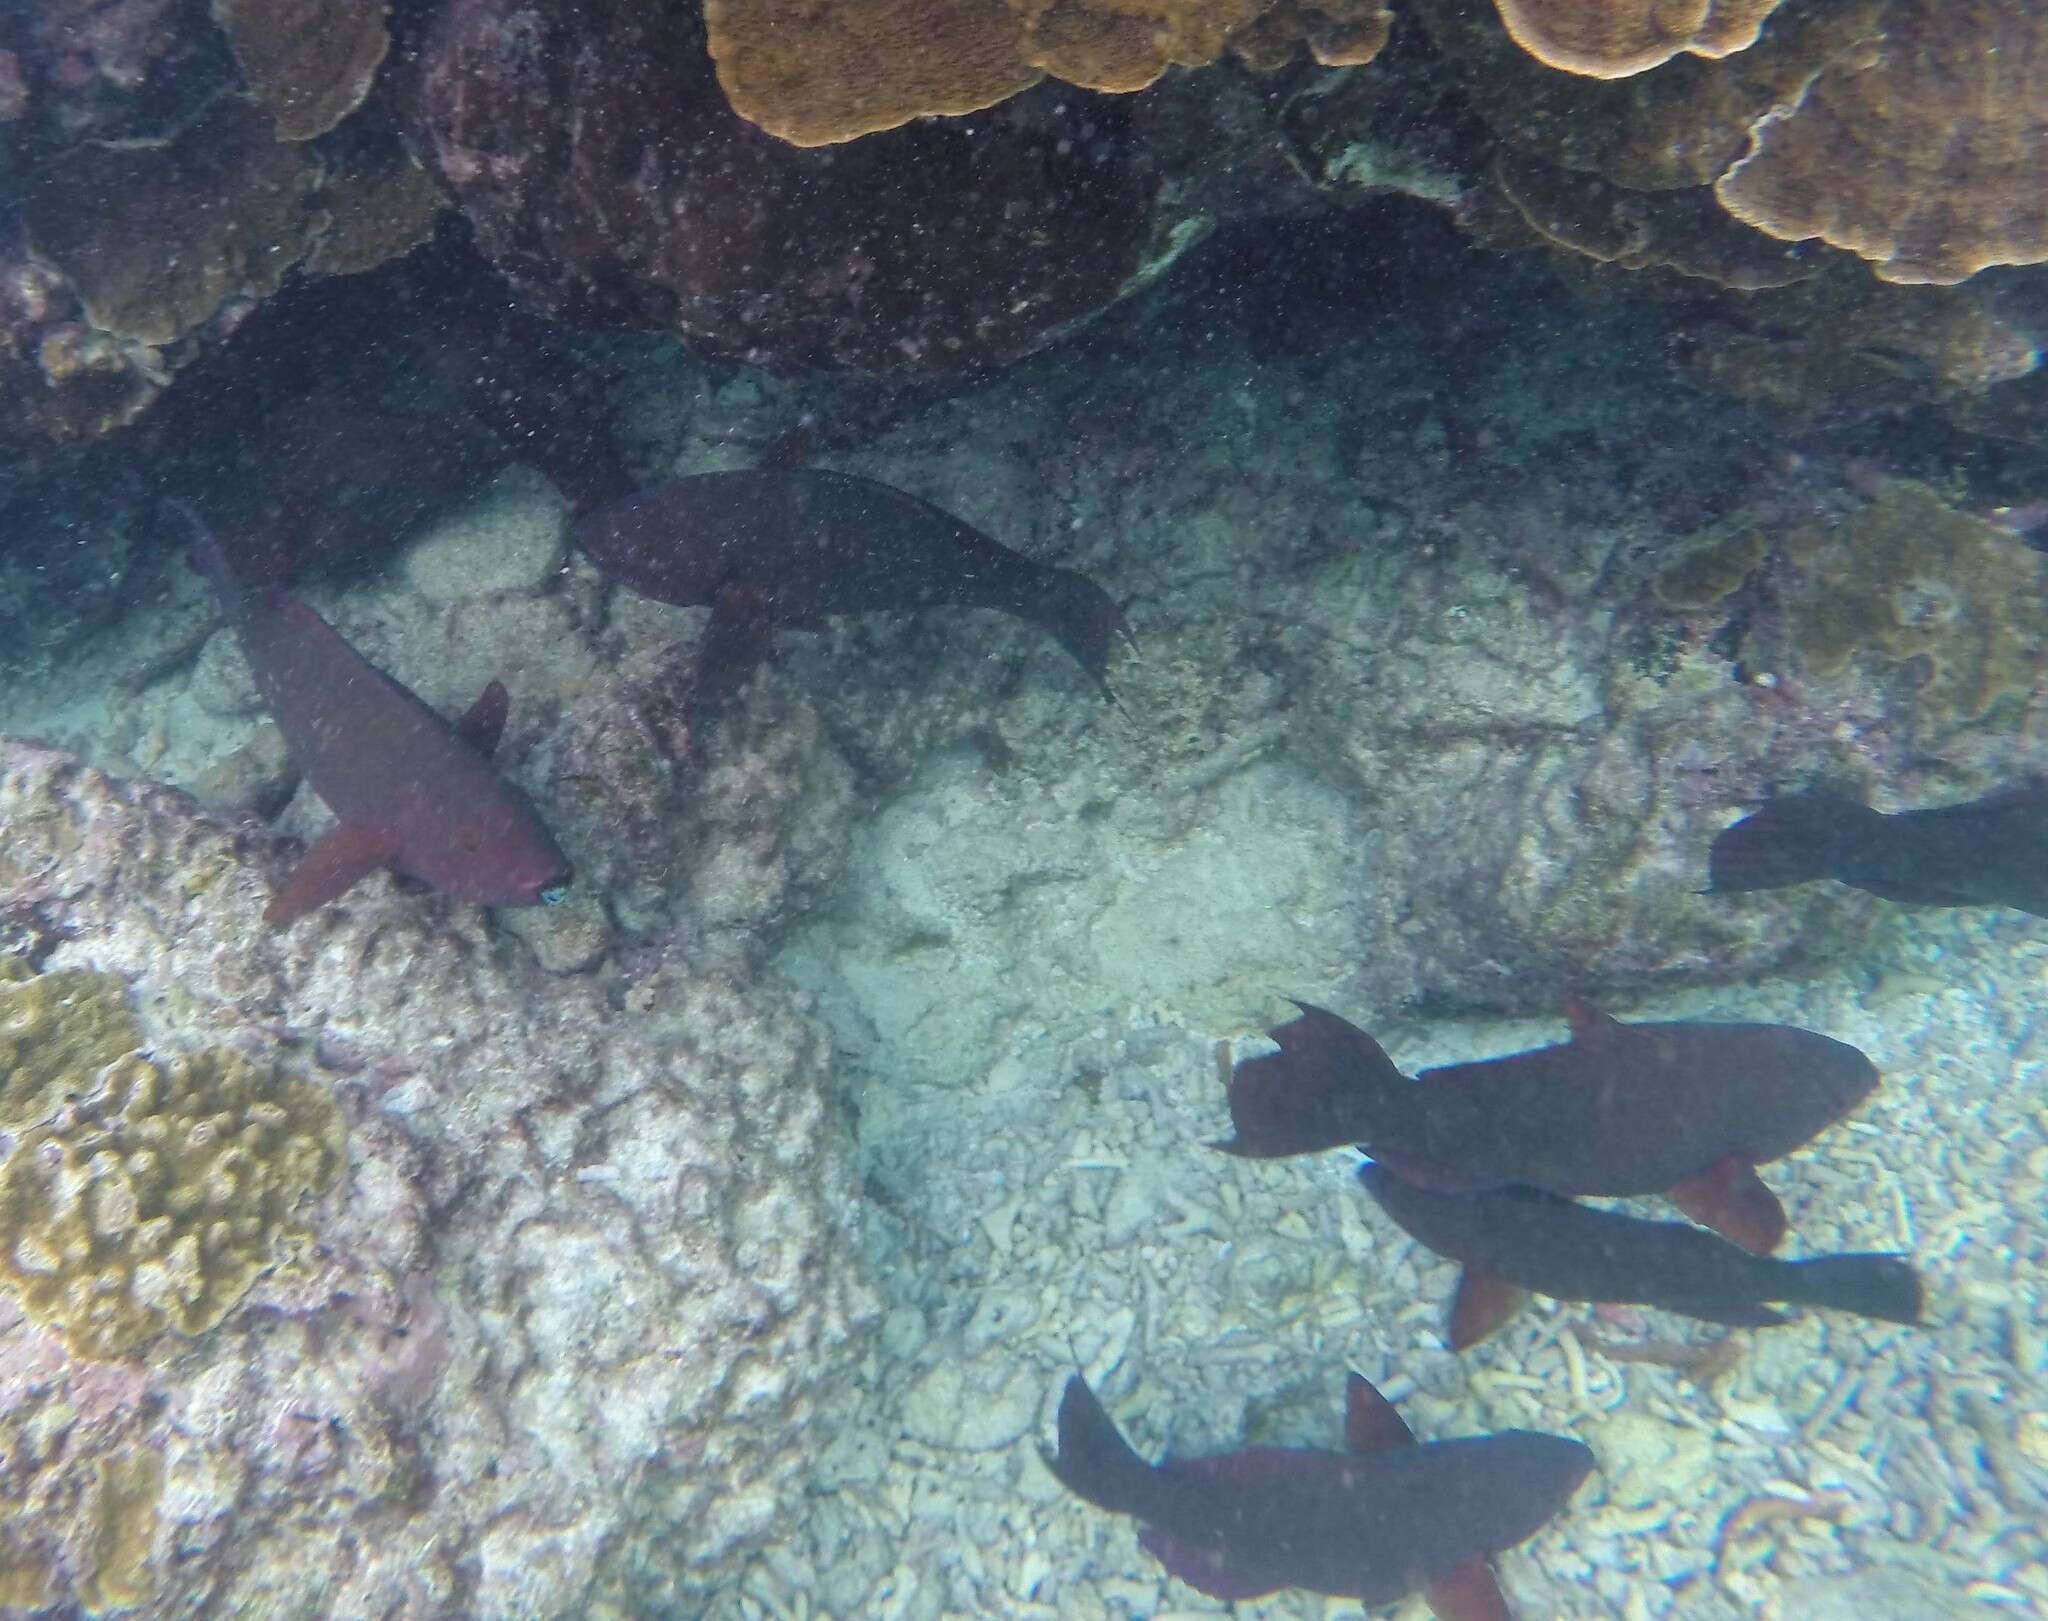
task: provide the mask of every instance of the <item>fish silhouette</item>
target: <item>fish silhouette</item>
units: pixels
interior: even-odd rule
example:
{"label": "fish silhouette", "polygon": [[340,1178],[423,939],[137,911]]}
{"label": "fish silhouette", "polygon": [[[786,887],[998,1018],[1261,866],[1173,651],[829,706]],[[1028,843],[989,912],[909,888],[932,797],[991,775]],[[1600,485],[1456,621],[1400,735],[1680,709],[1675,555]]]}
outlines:
{"label": "fish silhouette", "polygon": [[[1107,695],[1106,669],[1114,643],[1131,635],[1120,609],[1102,588],[1082,573],[1032,561],[929,502],[878,481],[836,472],[791,467],[763,467],[674,478],[600,505],[575,521],[573,536],[605,574],[639,593],[676,605],[713,607],[715,639],[720,616],[754,618],[778,626],[818,630],[829,616],[938,607],[995,609],[1036,624],[1057,640]],[[732,640],[751,647],[758,639],[743,634]]]}
{"label": "fish silhouette", "polygon": [[1269,1032],[1281,1050],[1237,1063],[1228,1084],[1236,1137],[1216,1146],[1247,1157],[1278,1157],[1355,1144],[1396,1174],[1436,1191],[1461,1192],[1520,1184],[1568,1197],[1664,1194],[1691,1218],[1761,1255],[1773,1249],[1786,1231],[1783,1209],[1753,1168],[1797,1149],[1860,1102],[1878,1084],[1878,1072],[1858,1049],[1802,1028],[1766,1024],[1689,1022],[1622,1024],[1582,1002],[1566,1003],[1573,1038],[1566,1044],[1427,1070],[1410,1083],[1371,1037],[1334,1014],[1299,1002],[1300,1017]]}
{"label": "fish silhouette", "polygon": [[1705,1321],[1743,1327],[1773,1326],[1787,1320],[1772,1304],[1815,1306],[1897,1323],[1918,1323],[1923,1305],[1922,1285],[1906,1258],[1895,1255],[1835,1255],[1788,1262],[1752,1254],[1704,1230],[1681,1223],[1649,1221],[1522,1187],[1452,1195],[1423,1189],[1370,1162],[1359,1169],[1360,1181],[1390,1219],[1424,1247],[1464,1265],[1450,1316],[1450,1344],[1461,1351],[1496,1331],[1533,1291],[1563,1300],[1649,1305]]}
{"label": "fish silhouette", "polygon": [[1140,1544],[1186,1584],[1219,1600],[1247,1599],[1291,1587],[1383,1606],[1421,1590],[1441,1621],[1502,1621],[1509,1614],[1488,1562],[1493,1555],[1525,1541],[1560,1511],[1592,1469],[1593,1454],[1577,1440],[1520,1430],[1419,1444],[1394,1409],[1367,1380],[1353,1372],[1347,1379],[1347,1451],[1256,1446],[1220,1455],[1147,1464],[1133,1452],[1082,1377],[1069,1378],[1058,1413],[1058,1450],[1044,1459],[1061,1484],[1094,1506],[1141,1520]]}
{"label": "fish silhouette", "polygon": [[182,502],[176,507],[195,531],[194,560],[211,582],[294,763],[337,818],[336,826],[312,846],[266,907],[265,921],[281,927],[338,897],[368,873],[384,865],[455,898],[494,906],[553,905],[565,898],[573,870],[535,809],[489,762],[510,707],[505,687],[493,680],[461,722],[452,726],[406,688],[370,663],[315,612],[280,590],[252,588],[238,580],[218,540]]}
{"label": "fish silhouette", "polygon": [[1887,815],[1842,794],[1817,791],[1777,798],[1716,836],[1709,853],[1709,894],[1742,893],[1832,879],[1892,901],[1943,906],[1996,905],[2048,917],[2048,866],[2040,857],[2048,841],[2048,784],[2034,782],[1999,790],[1975,801]]}

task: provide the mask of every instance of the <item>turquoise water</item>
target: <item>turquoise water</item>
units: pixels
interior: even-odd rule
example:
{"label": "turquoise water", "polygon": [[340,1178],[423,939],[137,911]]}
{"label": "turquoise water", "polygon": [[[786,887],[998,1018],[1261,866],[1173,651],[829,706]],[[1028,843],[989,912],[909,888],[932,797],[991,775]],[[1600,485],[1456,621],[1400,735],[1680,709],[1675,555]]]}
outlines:
{"label": "turquoise water", "polygon": [[[2048,1098],[2040,1084],[2044,925],[2010,906],[1905,907],[1836,882],[1707,895],[1714,838],[1771,798],[1822,787],[1900,812],[2028,784],[2043,765],[2040,370],[2048,271],[1998,266],[1948,288],[1879,280],[1849,252],[1742,235],[1743,265],[1823,273],[1802,289],[1731,291],[1669,234],[1707,189],[1636,185],[1615,143],[1732,71],[1690,56],[1607,90],[1510,61],[1494,12],[1432,5],[1373,68],[1194,69],[1129,98],[1040,87],[995,114],[795,156],[714,105],[695,10],[541,8],[518,26],[472,0],[398,6],[335,129],[280,139],[245,44],[202,15],[0,22],[0,1019],[0,1610],[11,1616],[1326,1617],[1361,1606],[1290,1586],[1233,1604],[1170,1573],[1139,1521],[1081,1501],[1046,1463],[1076,1373],[1143,1461],[1345,1445],[1346,1373],[1370,1379],[1423,1444],[1525,1429],[1585,1444],[1588,1477],[1492,1564],[1517,1617],[1921,1618],[2048,1613]],[[1459,1270],[1406,1237],[1357,1186],[1352,1148],[1266,1161],[1227,1157],[1230,1076],[1304,1000],[1370,1031],[1404,1075],[1565,1042],[1571,997],[1628,1020],[1786,1023],[1856,1046],[1883,1079],[1848,1115],[1760,1172],[1790,1218],[1783,1256],[1909,1255],[1927,1291],[1916,1326],[1808,1309],[1761,1330],[1541,1296],[1463,1352],[1447,1338]],[[343,178],[432,176],[431,242],[338,269]],[[287,197],[274,275],[193,223]],[[553,192],[548,119],[616,95],[573,187]],[[1540,147],[1495,104],[1567,94],[1584,138]],[[575,872],[524,882],[516,813],[543,823]],[[183,503],[222,538],[238,587],[187,567]],[[1827,8],[1790,5],[1755,51],[1804,50]],[[1273,1500],[1272,1462],[1180,1475]],[[1492,1476],[1471,1508],[1396,1532],[1409,1545],[1528,1486]],[[434,749],[483,745],[492,764],[455,790]]]}

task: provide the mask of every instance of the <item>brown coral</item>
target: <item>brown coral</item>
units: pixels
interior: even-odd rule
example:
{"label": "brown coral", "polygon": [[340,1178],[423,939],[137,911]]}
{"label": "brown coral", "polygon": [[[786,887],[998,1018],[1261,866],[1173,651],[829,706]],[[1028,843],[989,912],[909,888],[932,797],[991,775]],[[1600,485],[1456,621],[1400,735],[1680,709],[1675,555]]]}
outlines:
{"label": "brown coral", "polygon": [[1892,0],[1878,43],[1820,72],[1798,100],[1758,127],[1751,152],[1716,182],[1716,194],[1731,214],[1784,240],[1818,238],[1859,254],[1885,281],[1953,284],[1990,265],[2048,260],[2048,10],[2007,0]]}
{"label": "brown coral", "polygon": [[318,244],[306,260],[307,271],[317,274],[356,274],[403,254],[427,240],[444,203],[437,187],[416,161],[395,144],[362,157],[328,183],[318,199],[325,219]]}
{"label": "brown coral", "polygon": [[2029,692],[2036,681],[2039,649],[2048,637],[2048,565],[2007,531],[1950,507],[1926,485],[1900,480],[1887,486],[1874,503],[1827,529],[1794,537],[1787,548],[1808,570],[1808,582],[1793,615],[1793,636],[1804,669],[1817,676],[1836,675],[1861,656],[1896,664],[1921,663],[1928,673],[1920,696],[1928,722],[1938,731],[1985,717],[2002,700]]}
{"label": "brown coral", "polygon": [[1299,45],[1305,45],[1315,61],[1324,66],[1362,66],[1374,60],[1385,47],[1391,34],[1392,14],[1379,0],[1283,0],[1251,24],[1231,37],[1231,52],[1256,71],[1275,71],[1293,58]]}
{"label": "brown coral", "polygon": [[238,98],[224,97],[196,124],[161,145],[87,146],[58,166],[24,205],[24,219],[33,249],[62,270],[76,288],[92,325],[105,332],[155,345],[167,344],[209,321],[231,298],[270,294],[306,249],[315,221],[311,202],[320,171],[305,149],[276,141],[268,117]]}
{"label": "brown coral", "polygon": [[1024,59],[1022,22],[1003,0],[874,0],[858,5],[789,4],[787,0],[707,0],[705,17],[719,78],[736,112],[800,147],[828,144],[901,125],[920,115],[969,113],[992,105],[1036,83],[1043,73]]}
{"label": "brown coral", "polygon": [[1654,192],[1632,191],[1588,174],[1570,172],[1504,149],[1495,158],[1490,178],[1526,225],[1548,244],[1626,270],[1665,269],[1727,287],[1750,290],[1790,285],[1817,273],[1820,262],[1727,217],[1704,188]]}
{"label": "brown coral", "polygon": [[1718,59],[1755,44],[1763,24],[1781,0],[1495,0],[1502,22],[1514,40],[1546,66],[1601,79],[1623,78],[1655,68],[1684,53]]}
{"label": "brown coral", "polygon": [[1379,0],[935,0],[706,0],[705,19],[720,83],[736,112],[777,136],[800,146],[835,144],[937,114],[959,115],[993,106],[1049,76],[1090,90],[1125,93],[1145,89],[1173,67],[1204,67],[1232,50],[1260,68],[1276,66],[1302,42],[1326,66],[1369,62],[1385,44],[1391,17]]}
{"label": "brown coral", "polygon": [[159,1062],[134,1053],[110,1066],[94,1091],[21,1140],[0,1168],[1,1281],[14,1291],[24,1310],[84,1358],[124,1355],[168,1328],[195,1335],[217,1324],[275,1259],[299,1201],[331,1185],[346,1159],[340,1114],[325,1090],[280,1076],[229,1051],[206,1051]]}
{"label": "brown coral", "polygon": [[275,120],[278,138],[289,141],[307,140],[331,130],[362,103],[390,46],[385,0],[213,0],[213,14],[229,41],[249,87]]}

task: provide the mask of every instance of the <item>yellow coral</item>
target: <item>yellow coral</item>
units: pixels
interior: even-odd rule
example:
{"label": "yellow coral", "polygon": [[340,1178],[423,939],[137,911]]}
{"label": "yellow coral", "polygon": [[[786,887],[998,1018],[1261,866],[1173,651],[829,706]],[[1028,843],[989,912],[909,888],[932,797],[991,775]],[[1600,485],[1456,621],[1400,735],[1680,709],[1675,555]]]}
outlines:
{"label": "yellow coral", "polygon": [[49,1602],[51,1586],[49,1561],[39,1551],[18,1543],[9,1535],[0,1532],[0,1607],[39,1610]]}
{"label": "yellow coral", "polygon": [[209,1050],[165,1061],[132,1054],[109,1067],[99,1088],[23,1139],[0,1170],[0,1228],[9,1238],[0,1258],[0,1281],[12,1287],[27,1313],[63,1338],[75,1355],[104,1358],[124,1355],[165,1329],[198,1335],[217,1324],[273,1261],[299,1201],[331,1185],[345,1160],[345,1128],[329,1094],[224,1050]]}
{"label": "yellow coral", "polygon": [[2037,650],[2048,635],[2048,610],[2042,606],[2048,571],[2040,557],[1999,527],[1953,509],[1923,484],[1898,480],[1866,508],[1822,533],[1797,537],[1790,547],[1812,574],[1805,599],[1795,613],[1794,632],[1804,667],[1818,676],[1837,674],[1861,653],[1899,662],[1924,659],[1930,669],[1924,695],[1936,724],[1980,720],[2002,699],[2028,691],[2034,679]]}
{"label": "yellow coral", "polygon": [[95,1613],[134,1607],[154,1596],[157,1584],[149,1563],[159,1524],[159,1506],[163,1489],[163,1467],[158,1454],[138,1451],[115,1456],[100,1462],[95,1471],[97,1488],[91,1548],[94,1564],[91,1574],[79,1584],[79,1595]]}
{"label": "yellow coral", "polygon": [[90,1090],[99,1069],[138,1047],[142,1036],[128,1010],[125,986],[117,976],[72,969],[37,976],[18,958],[0,958],[0,1131],[18,1132],[49,1119],[69,1093]]}

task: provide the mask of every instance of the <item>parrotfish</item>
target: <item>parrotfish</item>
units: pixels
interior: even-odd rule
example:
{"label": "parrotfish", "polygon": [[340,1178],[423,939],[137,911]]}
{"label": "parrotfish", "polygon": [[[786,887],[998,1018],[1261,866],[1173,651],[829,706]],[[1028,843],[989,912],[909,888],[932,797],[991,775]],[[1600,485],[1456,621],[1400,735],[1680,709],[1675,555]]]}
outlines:
{"label": "parrotfish", "polygon": [[1424,1071],[1411,1083],[1372,1038],[1332,1013],[1297,1002],[1302,1016],[1270,1032],[1281,1051],[1238,1062],[1228,1083],[1236,1138],[1216,1146],[1248,1157],[1280,1157],[1354,1144],[1399,1176],[1436,1191],[1466,1193],[1519,1183],[1563,1196],[1665,1195],[1687,1215],[1758,1254],[1769,1254],[1786,1232],[1782,1207],[1753,1169],[1804,1144],[1859,1103],[1878,1084],[1878,1072],[1858,1049],[1811,1031],[1769,1024],[1686,1022],[1623,1024],[1580,1002],[1566,1003],[1573,1038],[1566,1044]]}
{"label": "parrotfish", "polygon": [[828,615],[943,607],[996,609],[1036,624],[1055,638],[1103,690],[1112,644],[1130,632],[1115,601],[1085,574],[1032,561],[929,502],[875,480],[822,470],[771,467],[676,477],[585,512],[573,527],[575,538],[604,573],[639,593],[665,602],[754,617],[785,627],[817,629]]}
{"label": "parrotfish", "polygon": [[1819,791],[1777,798],[1721,833],[1711,844],[1709,893],[1736,893],[1784,887],[1829,878],[1893,901],[1944,906],[1998,905],[2048,917],[2048,866],[2040,857],[2048,841],[2048,783],[2030,782],[1965,803],[1886,815],[1843,795]]}
{"label": "parrotfish", "polygon": [[1390,1219],[1425,1247],[1464,1266],[1450,1316],[1450,1344],[1460,1351],[1494,1333],[1534,1292],[1565,1300],[1653,1306],[1710,1322],[1742,1327],[1772,1326],[1787,1321],[1772,1303],[1821,1307],[1911,1325],[1920,1321],[1923,1298],[1919,1279],[1905,1257],[1888,1254],[1831,1255],[1789,1262],[1754,1255],[1706,1231],[1683,1223],[1652,1221],[1584,1205],[1527,1187],[1449,1194],[1422,1189],[1376,1163],[1361,1166],[1360,1180]]}
{"label": "parrotfish", "polygon": [[1147,1464],[1131,1449],[1081,1376],[1068,1380],[1058,1415],[1058,1451],[1044,1461],[1066,1488],[1098,1508],[1139,1519],[1141,1545],[1188,1586],[1226,1602],[1293,1587],[1381,1606],[1421,1590],[1440,1621],[1503,1621],[1509,1613],[1488,1562],[1493,1555],[1527,1540],[1564,1507],[1595,1461],[1586,1446],[1567,1438],[1523,1430],[1419,1444],[1394,1409],[1367,1380],[1353,1372],[1347,1379],[1347,1451],[1258,1446],[1214,1456]]}
{"label": "parrotfish", "polygon": [[300,772],[337,818],[337,825],[313,845],[265,909],[266,922],[283,926],[338,897],[369,872],[386,866],[455,898],[493,906],[553,905],[565,899],[573,869],[531,803],[490,764],[510,706],[505,687],[493,680],[460,723],[451,726],[408,689],[378,669],[312,610],[280,590],[247,587],[235,576],[219,542],[188,507],[178,507],[195,531],[194,559],[212,583],[254,675],[258,690]]}

